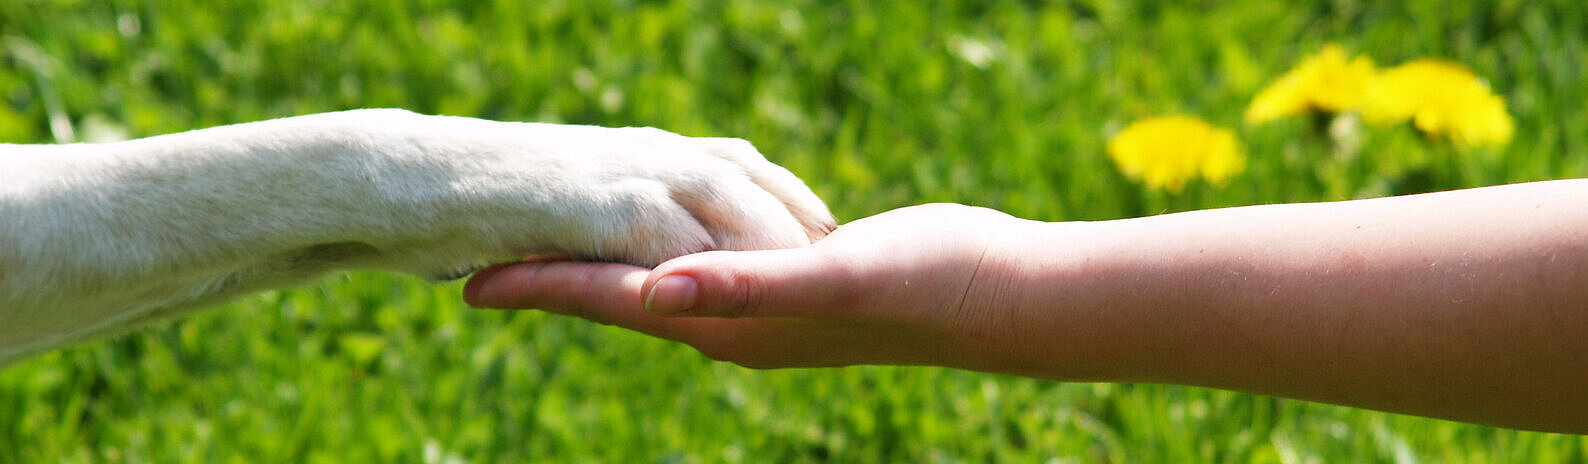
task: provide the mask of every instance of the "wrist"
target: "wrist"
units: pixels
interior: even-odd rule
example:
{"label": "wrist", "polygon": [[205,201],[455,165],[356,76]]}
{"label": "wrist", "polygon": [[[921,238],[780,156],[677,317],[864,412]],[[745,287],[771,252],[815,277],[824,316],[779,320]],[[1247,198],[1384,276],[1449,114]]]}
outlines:
{"label": "wrist", "polygon": [[974,323],[956,327],[965,354],[958,367],[976,370],[1044,378],[1055,378],[1057,360],[1050,326],[1054,312],[1050,294],[1071,266],[1067,256],[1055,253],[1061,244],[1072,241],[1075,229],[1089,227],[1090,223],[1050,223],[1008,217],[985,225],[989,231],[984,251],[972,271],[973,275],[959,311]]}
{"label": "wrist", "polygon": [[1136,222],[1125,220],[1093,222],[1045,222],[1023,221],[1005,229],[992,244],[987,262],[998,264],[987,268],[982,285],[1008,289],[990,300],[997,304],[988,308],[1001,322],[1004,335],[989,346],[991,363],[984,370],[1065,381],[1157,381],[1175,367],[1173,357],[1178,333],[1172,317],[1161,317],[1172,308],[1176,296],[1164,282],[1156,281],[1162,270],[1154,270],[1141,242],[1145,237],[1131,237]]}

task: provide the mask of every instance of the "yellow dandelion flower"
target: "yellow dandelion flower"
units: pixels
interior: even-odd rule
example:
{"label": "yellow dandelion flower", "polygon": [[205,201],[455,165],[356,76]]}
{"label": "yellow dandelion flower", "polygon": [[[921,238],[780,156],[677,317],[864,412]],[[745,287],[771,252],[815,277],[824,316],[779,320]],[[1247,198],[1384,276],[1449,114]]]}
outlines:
{"label": "yellow dandelion flower", "polygon": [[1411,119],[1417,128],[1427,134],[1446,137],[1461,145],[1503,145],[1509,142],[1514,132],[1514,124],[1502,99],[1492,93],[1483,80],[1461,65],[1442,60],[1420,59],[1403,64],[1380,73],[1369,86],[1360,112],[1365,121],[1381,124],[1392,124]]}
{"label": "yellow dandelion flower", "polygon": [[1211,125],[1194,117],[1176,115],[1146,119],[1131,124],[1116,134],[1107,144],[1108,154],[1126,176],[1152,187],[1178,193],[1189,179],[1200,177],[1212,183],[1221,183],[1244,170],[1245,160],[1238,142],[1232,132]]}
{"label": "yellow dandelion flower", "polygon": [[1248,124],[1258,124],[1282,117],[1314,110],[1330,112],[1339,112],[1353,108],[1363,100],[1366,89],[1375,72],[1373,61],[1365,56],[1348,57],[1339,46],[1331,44],[1325,46],[1319,53],[1305,59],[1293,69],[1259,92],[1246,110],[1244,118]]}

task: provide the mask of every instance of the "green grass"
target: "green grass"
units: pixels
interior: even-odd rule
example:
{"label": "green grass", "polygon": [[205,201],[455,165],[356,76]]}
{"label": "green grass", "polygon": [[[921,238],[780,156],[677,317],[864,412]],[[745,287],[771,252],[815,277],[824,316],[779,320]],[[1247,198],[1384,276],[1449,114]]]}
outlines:
{"label": "green grass", "polygon": [[[953,201],[987,206],[1041,220],[1095,220],[1229,205],[1355,198],[1588,174],[1588,15],[1577,1],[1304,2],[785,2],[381,1],[360,2],[171,0],[163,2],[10,0],[0,3],[0,142],[52,142],[51,118],[72,123],[78,138],[116,129],[137,136],[292,114],[374,106],[517,120],[656,126],[687,134],[742,136],[810,182],[843,221],[922,201]],[[310,287],[266,294],[127,336],[54,352],[0,371],[0,462],[444,462],[599,461],[624,462],[1568,462],[1588,460],[1588,438],[1513,431],[1212,390],[1160,385],[1066,384],[930,368],[861,367],[827,370],[754,371],[708,361],[687,347],[536,312],[479,312],[462,305],[456,285],[436,286],[406,278],[357,273]],[[1419,57],[1443,57],[1469,65],[1506,98],[1519,129],[1505,149],[1465,151],[1425,140],[1408,127],[1369,128],[1360,156],[1338,158],[1306,117],[1254,128],[1240,125],[1240,114],[1256,89],[1329,41],[1388,65]],[[1236,130],[1250,155],[1248,172],[1219,187],[1194,183],[1178,195],[1144,190],[1114,171],[1103,150],[1108,134],[1137,118],[1187,113]],[[984,62],[967,51],[980,45],[993,53]]]}

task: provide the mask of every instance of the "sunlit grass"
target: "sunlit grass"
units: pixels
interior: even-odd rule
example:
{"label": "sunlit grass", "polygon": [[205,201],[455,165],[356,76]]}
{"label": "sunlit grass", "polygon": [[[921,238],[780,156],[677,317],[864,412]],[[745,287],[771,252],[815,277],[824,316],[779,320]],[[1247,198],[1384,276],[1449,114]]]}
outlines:
{"label": "sunlit grass", "polygon": [[[1588,174],[1587,17],[1575,2],[1414,2],[1410,5],[1239,1],[1204,5],[1100,2],[1031,6],[1017,2],[366,2],[0,1],[0,142],[50,142],[67,121],[77,139],[110,129],[138,136],[298,113],[376,106],[507,119],[660,127],[688,134],[742,136],[807,180],[844,221],[923,201],[953,201],[987,206],[1041,220],[1095,220],[1228,205],[1345,199]],[[462,305],[457,286],[355,272],[311,287],[262,295],[170,324],[42,356],[0,373],[0,462],[116,461],[187,462],[380,462],[384,461],[835,462],[1208,462],[1566,462],[1586,460],[1584,438],[1504,430],[1204,389],[1154,385],[1064,384],[929,368],[860,367],[830,370],[753,371],[708,361],[688,348],[609,328],[532,312],[475,311]],[[1409,125],[1357,127],[1357,148],[1342,152],[1326,118],[1302,116],[1246,127],[1244,108],[1261,88],[1328,42],[1391,64],[1429,56],[1461,63],[1485,79],[1516,119],[1515,136],[1504,149],[1431,143]],[[1246,170],[1218,186],[1192,180],[1178,194],[1138,185],[1119,172],[1106,156],[1107,139],[1133,121],[1161,114],[1190,114],[1235,131],[1247,153]]]}

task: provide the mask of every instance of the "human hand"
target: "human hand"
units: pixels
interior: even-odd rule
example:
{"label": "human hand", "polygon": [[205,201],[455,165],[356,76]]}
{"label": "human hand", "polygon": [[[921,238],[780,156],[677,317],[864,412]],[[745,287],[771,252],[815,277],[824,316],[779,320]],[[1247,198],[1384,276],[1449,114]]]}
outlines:
{"label": "human hand", "polygon": [[1588,215],[1582,211],[1588,180],[1569,180],[1345,202],[1240,207],[1110,221],[1037,223],[983,209],[952,205],[913,206],[853,222],[808,247],[770,251],[712,252],[682,256],[651,270],[626,265],[559,262],[501,264],[481,272],[465,288],[465,299],[476,306],[541,308],[685,342],[711,357],[753,367],[834,366],[856,364],[926,364],[1069,381],[1151,382],[1212,387],[1533,430],[1584,433],[1588,401],[1584,402],[1588,287]]}
{"label": "human hand", "polygon": [[623,327],[689,344],[711,358],[759,368],[832,366],[862,364],[926,364],[994,370],[1003,351],[995,347],[1012,323],[998,296],[1011,274],[1004,261],[983,259],[1008,233],[1029,222],[993,210],[949,204],[933,204],[900,209],[848,223],[812,246],[794,249],[736,252],[716,251],[684,256],[664,263],[653,270],[622,264],[557,261],[533,261],[499,264],[480,271],[468,282],[463,295],[472,306],[496,308],[535,308]]}

